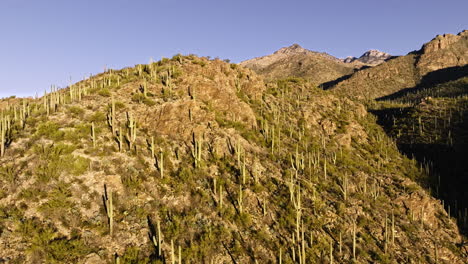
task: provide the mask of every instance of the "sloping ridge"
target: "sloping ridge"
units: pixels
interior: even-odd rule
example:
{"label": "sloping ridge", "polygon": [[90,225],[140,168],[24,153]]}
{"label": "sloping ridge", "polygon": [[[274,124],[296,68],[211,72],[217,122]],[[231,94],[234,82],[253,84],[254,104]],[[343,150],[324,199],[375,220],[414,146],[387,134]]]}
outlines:
{"label": "sloping ridge", "polygon": [[429,80],[430,74],[437,71],[452,67],[462,67],[468,63],[468,31],[464,30],[457,35],[447,34],[439,35],[429,42],[425,44],[419,51],[409,53],[408,55],[391,59],[380,65],[357,72],[348,78],[339,82],[332,87],[333,90],[346,94],[352,97],[371,99],[387,96],[404,89],[416,87],[420,84],[423,79]]}

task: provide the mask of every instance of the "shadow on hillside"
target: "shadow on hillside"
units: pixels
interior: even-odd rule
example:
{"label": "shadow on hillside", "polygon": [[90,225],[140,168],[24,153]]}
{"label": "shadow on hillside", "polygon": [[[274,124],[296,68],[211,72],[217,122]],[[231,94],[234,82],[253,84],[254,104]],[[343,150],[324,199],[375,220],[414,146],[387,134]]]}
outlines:
{"label": "shadow on hillside", "polygon": [[390,57],[386,59],[385,58],[385,62],[387,62],[395,59],[400,57],[402,56],[392,56]]}
{"label": "shadow on hillside", "polygon": [[[353,73],[343,76],[334,80],[323,83],[319,86],[323,89],[326,90],[330,89],[339,83],[350,78],[352,76],[357,72],[370,68],[378,66],[379,65],[374,66],[370,66],[366,65],[364,66],[360,67],[362,68],[355,69]],[[385,60],[385,62],[387,62],[397,58],[401,56],[392,56]]]}
{"label": "shadow on hillside", "polygon": [[468,64],[463,66],[459,66],[446,68],[434,71],[429,73],[422,77],[421,81],[417,86],[403,89],[393,94],[382,97],[376,99],[377,101],[394,100],[398,100],[403,98],[410,94],[412,94],[428,89],[432,88],[437,85],[451,81],[453,81],[463,77],[468,76]]}
{"label": "shadow on hillside", "polygon": [[357,72],[356,70],[354,73],[346,75],[331,81],[323,83],[319,86],[324,90],[327,90],[331,88],[337,84],[341,82],[350,78],[353,74]]}
{"label": "shadow on hillside", "polygon": [[[431,144],[425,143],[414,142],[415,140],[409,136],[405,136],[405,131],[401,131],[403,136],[395,140],[400,151],[409,158],[415,158],[422,168],[427,168],[429,172],[429,179],[418,183],[426,189],[430,188],[431,193],[434,197],[443,201],[446,211],[456,220],[461,231],[464,235],[468,235],[468,142],[467,138],[468,132],[468,111],[462,112],[464,122],[456,127],[450,127],[449,130],[455,131],[453,135],[453,145],[436,143]],[[394,119],[403,118],[411,108],[391,108],[389,109],[371,111],[377,118],[378,124],[382,126],[388,135],[391,136]],[[410,135],[409,131],[406,131],[406,135]]]}

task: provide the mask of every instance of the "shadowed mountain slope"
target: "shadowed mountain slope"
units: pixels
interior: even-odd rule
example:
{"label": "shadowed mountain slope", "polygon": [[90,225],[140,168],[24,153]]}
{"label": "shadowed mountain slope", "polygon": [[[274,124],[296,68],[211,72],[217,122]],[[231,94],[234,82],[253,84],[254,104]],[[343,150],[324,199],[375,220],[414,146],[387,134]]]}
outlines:
{"label": "shadowed mountain slope", "polygon": [[379,117],[379,121],[390,135],[395,139],[401,151],[411,157],[415,157],[426,169],[429,175],[433,195],[444,201],[445,207],[457,220],[460,227],[468,234],[468,198],[467,194],[468,184],[467,166],[466,159],[468,147],[468,114],[468,73],[467,77],[463,77],[457,80],[439,84],[434,86],[389,96],[386,100],[377,103],[378,109],[373,112]]}

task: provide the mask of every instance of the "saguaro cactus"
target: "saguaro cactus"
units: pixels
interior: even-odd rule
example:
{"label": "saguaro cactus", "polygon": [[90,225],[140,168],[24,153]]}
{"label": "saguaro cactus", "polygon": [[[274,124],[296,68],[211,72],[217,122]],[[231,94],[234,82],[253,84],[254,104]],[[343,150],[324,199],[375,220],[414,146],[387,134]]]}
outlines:
{"label": "saguaro cactus", "polygon": [[92,122],[91,127],[91,133],[93,145],[93,147],[96,147],[96,140],[95,127],[94,122]]}
{"label": "saguaro cactus", "polygon": [[243,211],[243,198],[242,189],[242,185],[240,185],[239,190],[238,203],[239,209],[239,213],[242,213]]}
{"label": "saguaro cactus", "polygon": [[136,140],[137,126],[136,122],[131,113],[127,112],[127,134],[126,136],[130,151],[133,147]]}
{"label": "saguaro cactus", "polygon": [[6,146],[11,136],[11,121],[10,116],[4,116],[0,118],[0,155],[2,158],[5,154]]}
{"label": "saguaro cactus", "polygon": [[112,95],[111,103],[111,107],[110,112],[107,117],[109,127],[111,128],[113,136],[114,135],[116,135],[116,126],[115,109],[115,101],[113,96]]}
{"label": "saguaro cactus", "polygon": [[201,138],[197,139],[195,134],[194,132],[192,136],[193,138],[192,144],[193,146],[192,152],[192,156],[194,159],[194,166],[195,168],[199,168],[201,164],[202,154],[201,156],[202,150],[202,142]]}
{"label": "saguaro cactus", "polygon": [[112,237],[113,233],[113,227],[114,217],[113,206],[112,191],[108,190],[107,186],[105,184],[104,187],[104,191],[103,200],[107,216],[109,227],[109,233]]}
{"label": "saguaro cactus", "polygon": [[2,158],[5,154],[6,136],[6,128],[4,120],[2,120],[0,124],[0,156],[2,156]]}

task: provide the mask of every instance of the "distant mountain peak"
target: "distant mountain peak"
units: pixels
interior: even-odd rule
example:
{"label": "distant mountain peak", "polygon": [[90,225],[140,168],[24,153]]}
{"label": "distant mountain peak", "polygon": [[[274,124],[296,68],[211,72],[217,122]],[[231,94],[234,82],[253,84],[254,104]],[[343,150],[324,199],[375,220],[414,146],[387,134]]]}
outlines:
{"label": "distant mountain peak", "polygon": [[375,49],[371,49],[373,50],[370,50],[364,53],[360,58],[373,56],[378,57],[386,57],[384,56],[388,57],[391,56],[390,54],[383,52],[380,51]]}
{"label": "distant mountain peak", "polygon": [[343,62],[347,63],[351,63],[357,60],[357,58],[353,56],[350,56],[346,57],[344,60],[343,58]]}
{"label": "distant mountain peak", "polygon": [[345,75],[351,74],[355,68],[353,64],[348,64],[344,63],[339,59],[324,52],[318,52],[309,50],[296,43],[289,46],[281,48],[272,54],[247,60],[240,63],[240,65],[251,69],[267,78],[273,79],[284,78],[292,76],[299,77],[306,77],[314,83],[319,84],[337,79]]}
{"label": "distant mountain peak", "polygon": [[372,65],[380,64],[392,56],[390,54],[373,49],[366,52],[358,59],[360,61],[367,64],[374,64]]}
{"label": "distant mountain peak", "polygon": [[350,56],[343,59],[343,62],[347,63],[360,62],[366,64],[372,65],[376,65],[380,64],[389,58],[393,56],[389,54],[375,49],[373,49],[367,51],[358,58]]}
{"label": "distant mountain peak", "polygon": [[295,43],[288,47],[284,47],[273,53],[276,54],[285,54],[302,53],[309,53],[313,51],[311,51],[303,48],[303,47],[296,43]]}

